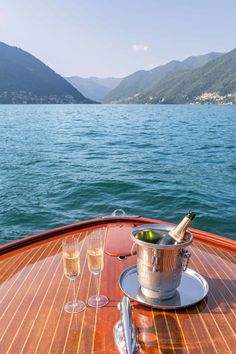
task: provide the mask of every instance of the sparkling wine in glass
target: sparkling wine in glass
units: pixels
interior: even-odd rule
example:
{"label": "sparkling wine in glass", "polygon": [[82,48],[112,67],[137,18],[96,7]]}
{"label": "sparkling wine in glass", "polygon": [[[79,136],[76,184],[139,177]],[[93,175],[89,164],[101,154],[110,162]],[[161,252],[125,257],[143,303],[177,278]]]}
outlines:
{"label": "sparkling wine in glass", "polygon": [[78,276],[79,276],[80,272],[80,262],[79,249],[78,240],[75,238],[65,238],[62,242],[63,254],[63,258],[64,272],[65,276],[69,279],[72,284],[73,282],[73,289],[74,299],[64,305],[64,308],[66,312],[71,313],[75,312],[76,313],[83,311],[86,307],[84,302],[80,300],[76,300],[76,296],[75,281]]}
{"label": "sparkling wine in glass", "polygon": [[96,283],[97,294],[92,296],[88,300],[88,305],[92,307],[101,307],[105,306],[109,302],[108,298],[104,295],[99,295],[99,277],[104,267],[104,234],[103,230],[95,230],[89,234],[87,241],[87,255],[88,267],[90,271],[93,275]]}

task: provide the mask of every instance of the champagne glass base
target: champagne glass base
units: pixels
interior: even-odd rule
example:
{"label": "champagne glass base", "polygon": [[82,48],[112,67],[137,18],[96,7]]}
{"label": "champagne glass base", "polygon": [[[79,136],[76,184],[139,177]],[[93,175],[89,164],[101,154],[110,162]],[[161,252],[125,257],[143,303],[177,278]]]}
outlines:
{"label": "champagne glass base", "polygon": [[73,301],[69,302],[64,305],[64,310],[68,313],[75,313],[82,312],[86,307],[85,303],[83,301],[79,300],[77,301]]}
{"label": "champagne glass base", "polygon": [[108,304],[109,303],[109,299],[104,295],[93,295],[95,296],[91,296],[88,300],[88,305],[92,307],[102,307]]}

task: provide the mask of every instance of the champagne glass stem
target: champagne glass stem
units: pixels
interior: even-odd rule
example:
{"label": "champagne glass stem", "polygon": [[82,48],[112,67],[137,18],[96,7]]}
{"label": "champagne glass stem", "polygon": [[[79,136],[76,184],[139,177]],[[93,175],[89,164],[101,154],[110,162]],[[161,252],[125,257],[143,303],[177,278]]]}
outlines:
{"label": "champagne glass stem", "polygon": [[94,274],[95,283],[96,289],[96,301],[99,301],[99,274]]}
{"label": "champagne glass stem", "polygon": [[75,280],[76,279],[72,280],[73,286],[73,297],[75,303],[76,301],[76,289],[75,284]]}

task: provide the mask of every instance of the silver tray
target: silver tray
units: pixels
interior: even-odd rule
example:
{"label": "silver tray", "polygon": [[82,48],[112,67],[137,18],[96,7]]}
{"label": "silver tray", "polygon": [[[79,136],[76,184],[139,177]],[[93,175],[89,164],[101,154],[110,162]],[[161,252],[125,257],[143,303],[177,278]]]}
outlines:
{"label": "silver tray", "polygon": [[126,269],[120,276],[119,284],[122,291],[130,298],[145,306],[162,309],[177,309],[185,307],[190,306],[202,300],[207,294],[209,289],[208,284],[204,278],[199,274],[191,269],[187,269],[182,275],[181,282],[173,298],[166,300],[160,300],[148,298],[142,294],[140,285],[137,278],[137,269],[136,264]]}

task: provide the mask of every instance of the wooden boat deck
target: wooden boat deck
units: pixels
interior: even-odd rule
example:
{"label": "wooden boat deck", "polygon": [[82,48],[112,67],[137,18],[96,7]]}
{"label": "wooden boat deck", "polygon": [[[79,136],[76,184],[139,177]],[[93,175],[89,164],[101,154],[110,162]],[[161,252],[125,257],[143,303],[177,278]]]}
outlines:
{"label": "wooden boat deck", "polygon": [[[115,257],[116,252],[128,253],[131,244],[129,235],[132,228],[143,223],[153,223],[154,219],[124,218],[97,219],[90,222],[74,225],[43,233],[31,238],[0,247],[0,328],[0,353],[116,353],[117,351],[113,338],[113,326],[120,316],[116,306],[122,295],[118,283],[120,273],[126,268],[135,263],[135,257],[131,256],[122,261]],[[196,230],[192,230],[195,237],[191,249],[192,254],[189,267],[204,276],[209,285],[209,295],[197,305],[175,311],[156,310],[134,303],[133,312],[133,319],[138,328],[140,349],[140,353],[231,353],[235,352],[236,342],[236,242]],[[87,306],[84,312],[72,315],[65,312],[63,307],[70,294],[69,280],[63,274],[61,239],[70,236],[76,237],[80,240],[81,258],[81,274],[77,280],[77,294],[80,299],[87,300],[90,295],[95,293],[95,285],[86,264],[86,236],[92,228],[105,228],[107,236],[105,266],[100,279],[100,292],[108,296],[111,302],[104,308],[96,309]]]}

